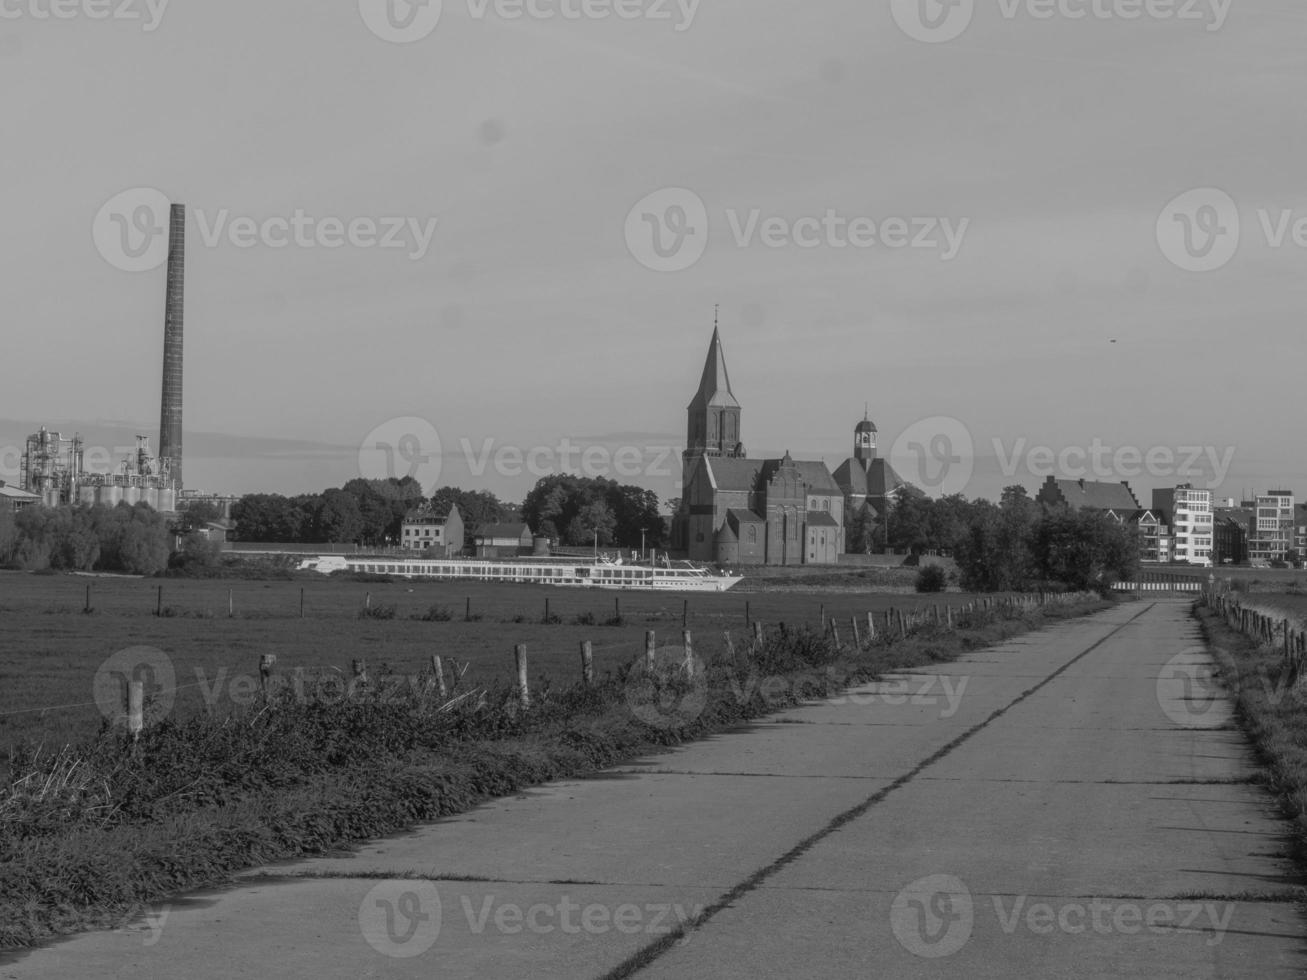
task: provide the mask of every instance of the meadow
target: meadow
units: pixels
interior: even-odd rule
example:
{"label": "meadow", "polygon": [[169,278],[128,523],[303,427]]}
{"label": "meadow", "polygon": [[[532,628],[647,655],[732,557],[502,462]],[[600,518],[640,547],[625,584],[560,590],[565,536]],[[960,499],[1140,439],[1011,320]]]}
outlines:
{"label": "meadow", "polygon": [[[354,659],[365,660],[369,671],[416,675],[430,672],[432,655],[440,655],[447,668],[465,668],[464,686],[487,686],[514,676],[514,646],[527,645],[532,685],[568,686],[581,678],[580,643],[591,641],[598,676],[631,663],[644,649],[646,630],[655,630],[659,645],[680,643],[683,617],[704,655],[724,649],[724,630],[742,638],[751,621],[817,626],[824,612],[847,629],[851,617],[938,604],[960,606],[971,598],[962,594],[920,595],[911,592],[912,573],[831,573],[822,576],[768,577],[722,594],[617,593],[496,583],[359,582],[310,574],[282,581],[147,579],[0,572],[0,759],[19,741],[42,741],[57,748],[96,733],[102,719],[94,697],[94,677],[107,658],[132,646],[162,650],[175,669],[178,717],[211,710],[220,714],[249,699],[263,654],[276,654],[279,676],[304,667],[311,676],[349,676]],[[361,609],[394,609],[392,619],[360,618]],[[434,608],[447,621],[424,620]]]}

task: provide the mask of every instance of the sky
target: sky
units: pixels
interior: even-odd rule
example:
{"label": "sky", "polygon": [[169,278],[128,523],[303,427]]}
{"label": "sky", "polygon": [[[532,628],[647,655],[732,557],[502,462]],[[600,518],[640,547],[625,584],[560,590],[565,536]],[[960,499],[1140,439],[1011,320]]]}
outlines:
{"label": "sky", "polygon": [[0,88],[6,93],[0,171],[4,352],[0,361],[0,479],[18,482],[17,449],[37,426],[80,432],[106,469],[141,432],[157,447],[167,201],[188,205],[185,410],[187,487],[217,492],[310,492],[388,473],[521,499],[539,477],[566,470],[678,494],[686,415],[717,318],[750,454],[841,460],[851,452],[853,426],[869,411],[895,469],[929,492],[995,497],[1009,483],[1035,490],[1047,475],[1128,481],[1146,504],[1152,488],[1187,482],[1233,497],[1276,487],[1307,492],[1307,465],[1294,435],[1301,402],[1307,257],[1307,11],[1298,0],[840,0],[805,5],[764,0],[368,0],[198,3],[187,0],[0,0]]}

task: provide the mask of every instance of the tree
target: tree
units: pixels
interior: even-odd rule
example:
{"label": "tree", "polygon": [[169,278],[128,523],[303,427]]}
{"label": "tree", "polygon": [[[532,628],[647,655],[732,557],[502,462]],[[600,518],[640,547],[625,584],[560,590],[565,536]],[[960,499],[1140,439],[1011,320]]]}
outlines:
{"label": "tree", "polygon": [[186,533],[203,528],[210,523],[222,519],[222,509],[217,505],[207,501],[194,501],[187,506],[185,510],[181,512],[179,519],[179,527],[182,532]]}
{"label": "tree", "polygon": [[[517,509],[501,501],[493,494],[487,491],[468,491],[452,487],[443,487],[436,490],[430,499],[431,506],[439,513],[446,512],[450,506],[457,506],[464,525],[465,539],[471,539],[485,526],[512,521],[517,517]],[[459,548],[463,548],[464,542],[456,542]]]}
{"label": "tree", "polygon": [[872,506],[866,503],[855,509],[849,518],[851,549],[855,554],[872,554],[882,539],[877,532],[880,525],[876,512]]}
{"label": "tree", "polygon": [[322,494],[313,521],[316,540],[326,543],[345,543],[359,540],[363,525],[362,514],[356,497],[342,489],[329,489]]}
{"label": "tree", "polygon": [[1034,553],[1039,572],[1045,579],[1058,581],[1073,589],[1107,592],[1116,581],[1132,579],[1137,575],[1139,563],[1139,540],[1133,529],[1102,513],[1088,510],[1074,511],[1063,508],[1045,513],[1037,526],[1034,544]]}
{"label": "tree", "polygon": [[617,523],[616,519],[607,503],[602,500],[593,500],[583,506],[568,525],[564,540],[568,545],[579,546],[596,542],[601,547],[611,546],[614,542],[614,533]]}

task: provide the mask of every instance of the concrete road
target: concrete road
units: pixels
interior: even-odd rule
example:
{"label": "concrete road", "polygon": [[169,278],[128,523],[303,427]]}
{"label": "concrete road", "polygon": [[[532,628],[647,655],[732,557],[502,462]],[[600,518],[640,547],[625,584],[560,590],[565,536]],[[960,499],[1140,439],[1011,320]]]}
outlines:
{"label": "concrete road", "polygon": [[1284,855],[1287,830],[1268,795],[1247,782],[1253,768],[1247,744],[1231,724],[1229,705],[1205,681],[1206,659],[1184,603],[1137,603],[1024,637],[937,670],[909,673],[777,716],[762,724],[581,781],[558,783],[363,849],[356,855],[258,871],[236,889],[172,902],[125,929],[79,937],[0,965],[0,978],[315,977],[673,978],[1014,977],[1266,978],[1300,976],[1307,970],[1307,924],[1287,896],[1297,881]]}

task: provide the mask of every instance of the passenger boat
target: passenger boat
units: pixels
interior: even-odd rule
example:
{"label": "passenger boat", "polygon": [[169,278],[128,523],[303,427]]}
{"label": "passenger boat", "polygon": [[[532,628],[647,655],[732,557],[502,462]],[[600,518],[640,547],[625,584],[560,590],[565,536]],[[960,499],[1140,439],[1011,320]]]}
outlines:
{"label": "passenger boat", "polygon": [[688,562],[647,563],[597,560],[586,562],[561,558],[504,560],[436,559],[360,555],[356,556],[323,556],[303,561],[299,568],[327,574],[346,571],[399,577],[502,582],[619,590],[686,592],[720,592],[728,590],[742,580],[742,576],[716,571]]}

